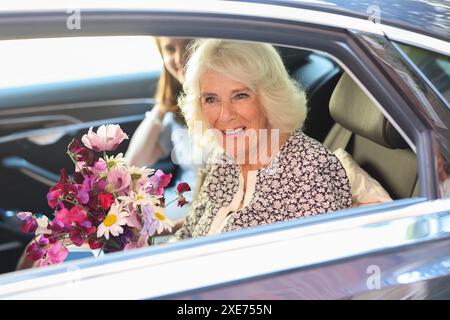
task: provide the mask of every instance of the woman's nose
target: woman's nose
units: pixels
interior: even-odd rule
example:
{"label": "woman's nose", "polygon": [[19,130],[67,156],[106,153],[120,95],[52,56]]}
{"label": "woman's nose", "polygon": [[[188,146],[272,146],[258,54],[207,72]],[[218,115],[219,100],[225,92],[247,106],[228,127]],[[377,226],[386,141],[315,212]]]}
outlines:
{"label": "woman's nose", "polygon": [[222,122],[226,122],[235,119],[236,115],[234,111],[233,107],[230,102],[226,101],[222,101],[221,104],[221,109],[220,118]]}
{"label": "woman's nose", "polygon": [[175,64],[179,67],[183,67],[184,63],[183,62],[184,57],[183,59],[183,55],[184,56],[181,50],[177,50],[175,54],[174,60]]}

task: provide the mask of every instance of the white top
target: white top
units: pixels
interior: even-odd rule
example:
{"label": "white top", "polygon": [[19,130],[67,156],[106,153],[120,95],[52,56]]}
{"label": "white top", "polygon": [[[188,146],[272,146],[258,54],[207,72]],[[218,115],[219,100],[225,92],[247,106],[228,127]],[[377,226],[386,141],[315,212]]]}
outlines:
{"label": "white top", "polygon": [[166,113],[162,121],[159,120],[157,107],[146,113],[144,119],[140,124],[133,135],[124,158],[132,165],[139,166],[151,166],[160,159],[171,155],[171,159],[174,163],[179,165],[183,171],[191,171],[194,173],[190,177],[195,179],[197,169],[202,163],[200,158],[195,158],[191,155],[197,151],[185,125],[181,124],[175,120],[175,114],[171,112]]}

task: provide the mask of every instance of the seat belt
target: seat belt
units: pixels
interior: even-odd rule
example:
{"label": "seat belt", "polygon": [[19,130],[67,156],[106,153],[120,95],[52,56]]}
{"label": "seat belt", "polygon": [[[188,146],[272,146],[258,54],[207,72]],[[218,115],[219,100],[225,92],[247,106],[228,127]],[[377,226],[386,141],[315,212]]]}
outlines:
{"label": "seat belt", "polygon": [[353,133],[342,126],[340,124],[336,123],[332,128],[324,141],[323,145],[333,152],[338,149],[341,148],[345,150],[349,141],[352,137]]}

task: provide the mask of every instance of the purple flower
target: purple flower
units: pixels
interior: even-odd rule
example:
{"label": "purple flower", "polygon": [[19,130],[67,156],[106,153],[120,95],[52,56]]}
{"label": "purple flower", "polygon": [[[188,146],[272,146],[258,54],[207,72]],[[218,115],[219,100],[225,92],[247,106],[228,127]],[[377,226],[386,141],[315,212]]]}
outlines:
{"label": "purple flower", "polygon": [[150,206],[144,206],[142,209],[143,222],[143,226],[140,232],[141,234],[142,235],[146,235],[151,236],[156,233],[157,225],[153,222],[155,222],[155,220],[153,216],[154,211],[152,207]]}
{"label": "purple flower", "polygon": [[38,241],[38,245],[41,247],[45,247],[47,244],[48,246],[49,240],[47,237],[41,236]]}
{"label": "purple flower", "polygon": [[40,260],[44,255],[45,255],[46,251],[40,247],[37,243],[34,242],[28,246],[26,250],[27,257],[34,261]]}
{"label": "purple flower", "polygon": [[50,224],[49,222],[48,229],[49,229],[53,231],[55,233],[59,233],[64,231],[64,227],[65,227],[63,222],[55,218]]}
{"label": "purple flower", "polygon": [[83,182],[78,191],[78,192],[77,196],[81,203],[86,204],[89,202],[89,192],[91,192],[94,187],[95,184],[99,178],[100,177],[94,176],[84,176],[84,178]]}
{"label": "purple flower", "polygon": [[16,216],[19,220],[24,221],[32,217],[32,213],[30,212],[18,212],[16,215]]}

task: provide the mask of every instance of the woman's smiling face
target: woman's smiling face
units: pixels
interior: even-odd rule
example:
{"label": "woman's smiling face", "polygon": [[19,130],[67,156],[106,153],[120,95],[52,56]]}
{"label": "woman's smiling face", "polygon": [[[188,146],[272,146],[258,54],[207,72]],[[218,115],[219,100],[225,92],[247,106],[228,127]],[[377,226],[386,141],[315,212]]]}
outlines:
{"label": "woman's smiling face", "polygon": [[[217,136],[222,147],[229,152],[236,158],[241,154],[245,154],[247,159],[250,149],[258,145],[259,134],[262,129],[269,129],[268,120],[264,114],[257,95],[252,90],[242,83],[229,78],[222,74],[208,69],[200,78],[200,94],[202,113],[208,124],[209,128],[218,130]],[[239,138],[245,140],[245,146],[238,143]],[[250,135],[255,139],[244,139]]]}
{"label": "woman's smiling face", "polygon": [[172,76],[176,79],[182,84],[184,80],[184,67],[185,63],[186,47],[189,41],[186,39],[167,37],[159,37],[159,42],[161,54],[166,68]]}

